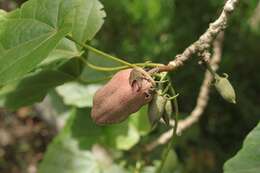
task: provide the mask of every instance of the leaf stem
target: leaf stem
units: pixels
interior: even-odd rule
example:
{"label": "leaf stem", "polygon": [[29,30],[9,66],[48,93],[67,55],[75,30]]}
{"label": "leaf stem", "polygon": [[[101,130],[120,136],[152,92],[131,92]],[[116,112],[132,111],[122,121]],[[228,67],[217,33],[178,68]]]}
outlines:
{"label": "leaf stem", "polygon": [[68,35],[67,34],[66,38],[72,41],[83,48],[93,52],[99,55],[100,55],[105,58],[118,62],[125,65],[129,67],[135,67],[137,66],[126,61],[113,56],[107,53],[101,51],[91,46],[84,43],[81,43],[76,40],[72,37]]}
{"label": "leaf stem", "polygon": [[107,72],[112,71],[116,71],[128,68],[128,66],[124,66],[112,67],[108,67],[98,66],[93,64],[89,62],[85,59],[81,57],[79,57],[82,62],[87,66],[95,70],[99,71],[103,71]]}
{"label": "leaf stem", "polygon": [[203,63],[206,68],[210,73],[213,77],[216,77],[216,73],[212,68],[209,62],[207,62],[203,61]]}
{"label": "leaf stem", "polygon": [[[109,67],[99,66],[91,63],[84,58],[82,57],[76,57],[78,58],[87,66],[95,70],[100,71],[110,72],[111,71],[117,71],[129,68],[128,66],[123,66]],[[135,63],[137,64],[132,64],[134,65],[142,67],[157,67],[161,65],[162,64],[150,63]]]}

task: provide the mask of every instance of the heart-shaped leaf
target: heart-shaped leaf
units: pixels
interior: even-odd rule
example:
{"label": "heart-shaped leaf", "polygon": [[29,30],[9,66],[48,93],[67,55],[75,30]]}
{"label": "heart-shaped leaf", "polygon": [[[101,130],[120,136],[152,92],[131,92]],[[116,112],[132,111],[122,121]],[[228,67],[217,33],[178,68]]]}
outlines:
{"label": "heart-shaped leaf", "polygon": [[49,90],[55,87],[64,83],[75,79],[74,77],[68,74],[61,71],[55,70],[41,70],[43,71],[38,71],[30,74],[20,81],[11,83],[12,84],[7,85],[0,90],[0,98],[3,98],[4,102],[4,106],[12,109],[16,109],[20,107],[30,105],[36,102],[38,102],[42,101]]}
{"label": "heart-shaped leaf", "polygon": [[65,127],[57,137],[53,141],[49,146],[46,154],[39,168],[39,173],[55,173],[59,172],[64,173],[119,173],[126,173],[121,167],[114,164],[110,158],[104,155],[101,158],[100,153],[95,155],[95,150],[93,146],[99,141],[99,138],[102,134],[102,128],[96,125],[91,121],[90,116],[90,109],[83,109],[79,110],[73,110],[69,119]]}
{"label": "heart-shaped leaf", "polygon": [[257,126],[249,133],[244,142],[243,145],[242,149],[232,158],[225,163],[224,168],[224,173],[259,173],[260,169],[260,121]]}

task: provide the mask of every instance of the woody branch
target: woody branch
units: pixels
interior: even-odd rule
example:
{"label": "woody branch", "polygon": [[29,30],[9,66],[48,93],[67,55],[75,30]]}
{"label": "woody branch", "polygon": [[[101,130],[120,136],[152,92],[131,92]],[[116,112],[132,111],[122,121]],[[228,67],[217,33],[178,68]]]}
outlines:
{"label": "woody branch", "polygon": [[[213,81],[213,77],[208,70],[207,72],[206,70],[204,80],[201,86],[199,94],[197,100],[195,108],[193,110],[187,118],[178,122],[177,134],[180,134],[185,130],[192,125],[197,122],[202,115],[208,103],[210,90],[210,85]],[[210,61],[210,65],[215,72],[218,68],[221,60],[222,54],[222,44],[224,37],[224,32],[221,32],[213,44],[213,53],[212,57]],[[150,151],[157,147],[157,146],[162,145],[166,143],[171,139],[172,135],[172,130],[170,130],[164,133],[154,141],[153,140],[150,144],[146,145],[146,151]],[[172,119],[170,123],[172,127],[173,125],[174,127],[175,123]]]}
{"label": "woody branch", "polygon": [[202,34],[199,39],[185,49],[183,53],[176,55],[175,59],[172,61],[170,61],[168,65],[159,67],[159,72],[166,71],[172,71],[184,65],[185,61],[189,60],[192,56],[192,55],[202,53],[210,48],[217,35],[227,27],[227,23],[229,18],[231,14],[234,10],[239,0],[228,0],[225,4],[223,9],[219,17],[212,23],[209,26],[205,33]]}

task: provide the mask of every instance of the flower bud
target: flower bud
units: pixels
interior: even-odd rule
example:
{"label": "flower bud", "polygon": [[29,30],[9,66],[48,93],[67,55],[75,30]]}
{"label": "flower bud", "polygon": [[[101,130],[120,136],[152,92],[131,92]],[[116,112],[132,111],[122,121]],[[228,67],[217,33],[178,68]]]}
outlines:
{"label": "flower bud", "polygon": [[165,106],[165,110],[162,116],[163,120],[168,127],[170,124],[170,118],[172,115],[173,111],[172,104],[171,100],[168,99],[166,102]]}
{"label": "flower bud", "polygon": [[157,94],[155,94],[151,102],[149,103],[148,108],[148,115],[150,123],[153,129],[155,126],[162,116],[165,110],[165,106],[166,104],[167,98],[166,98],[161,95],[160,96],[157,92]]}
{"label": "flower bud", "polygon": [[122,70],[115,74],[109,82],[97,91],[94,97],[93,101],[93,105],[92,109],[91,114],[92,119],[98,124],[107,124],[118,123],[126,119],[130,115],[138,111],[142,106],[146,104],[152,100],[153,92],[153,83],[148,80],[143,79],[138,81],[138,88],[135,83],[131,85],[129,82],[130,72],[131,74],[132,69],[125,69],[127,70]]}
{"label": "flower bud", "polygon": [[235,92],[231,84],[228,79],[228,75],[226,74],[224,74],[224,77],[222,77],[216,74],[215,78],[215,82],[214,84],[217,90],[223,98],[227,101],[231,103],[236,103],[236,97]]}

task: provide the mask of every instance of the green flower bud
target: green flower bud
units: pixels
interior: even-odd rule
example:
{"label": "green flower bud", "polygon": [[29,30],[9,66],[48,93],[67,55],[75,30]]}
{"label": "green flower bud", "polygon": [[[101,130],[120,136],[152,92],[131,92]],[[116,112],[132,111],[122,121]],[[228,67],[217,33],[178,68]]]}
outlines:
{"label": "green flower bud", "polygon": [[163,119],[166,125],[169,126],[170,124],[170,118],[172,115],[173,110],[171,100],[167,100],[165,106],[165,110],[162,116]]}
{"label": "green flower bud", "polygon": [[236,97],[234,89],[228,79],[228,75],[226,74],[225,73],[223,77],[222,77],[216,74],[215,78],[215,82],[214,84],[217,90],[223,98],[227,101],[231,103],[236,103]]}
{"label": "green flower bud", "polygon": [[155,126],[162,116],[164,112],[167,99],[168,98],[166,98],[161,95],[157,94],[155,94],[151,102],[149,103],[148,108],[148,115],[150,123],[153,129]]}

